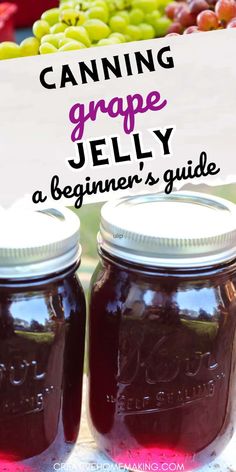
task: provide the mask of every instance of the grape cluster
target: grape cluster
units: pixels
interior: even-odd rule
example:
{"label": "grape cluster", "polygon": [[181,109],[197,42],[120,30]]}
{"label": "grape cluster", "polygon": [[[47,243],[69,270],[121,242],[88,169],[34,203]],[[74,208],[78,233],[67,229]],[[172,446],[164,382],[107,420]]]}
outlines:
{"label": "grape cluster", "polygon": [[168,29],[168,36],[171,35],[187,34],[205,31],[228,28],[236,28],[236,0],[188,0],[187,3],[182,1],[174,1],[167,5],[165,12],[168,18],[172,20],[173,22]]}
{"label": "grape cluster", "polygon": [[107,45],[117,44],[125,42],[142,40],[165,36],[172,24],[172,19],[165,14],[165,9],[172,0],[61,0],[59,7],[51,9],[43,13],[40,19],[33,24],[33,36],[24,40],[20,45],[13,42],[8,42],[0,43],[0,59],[4,59],[82,49],[90,47],[97,47]]}

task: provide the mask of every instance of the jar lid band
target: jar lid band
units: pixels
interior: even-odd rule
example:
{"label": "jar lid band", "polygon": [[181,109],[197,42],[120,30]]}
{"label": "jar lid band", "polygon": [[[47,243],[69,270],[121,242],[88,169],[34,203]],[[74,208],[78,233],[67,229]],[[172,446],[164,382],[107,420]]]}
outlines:
{"label": "jar lid band", "polygon": [[236,205],[224,199],[201,193],[180,191],[167,195],[162,193],[128,197],[106,203],[102,208],[100,231],[98,235],[98,243],[102,250],[116,257],[133,263],[157,267],[181,268],[202,267],[224,263],[236,258]]}
{"label": "jar lid band", "polygon": [[0,278],[6,279],[13,279],[38,278],[62,271],[78,262],[81,256],[81,247],[79,243],[80,233],[80,221],[76,214],[67,208],[59,209],[50,209],[39,211],[31,211],[27,210],[23,211],[1,210],[0,215],[1,221],[0,244]]}

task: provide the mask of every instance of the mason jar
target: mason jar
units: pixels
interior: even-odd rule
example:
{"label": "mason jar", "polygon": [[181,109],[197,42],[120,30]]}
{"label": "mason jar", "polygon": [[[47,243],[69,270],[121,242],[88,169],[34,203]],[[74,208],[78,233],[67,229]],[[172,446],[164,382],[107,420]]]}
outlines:
{"label": "mason jar", "polygon": [[79,242],[79,218],[68,209],[35,211],[17,212],[10,211],[1,211],[0,251],[0,469],[10,471],[41,471],[47,466],[53,467],[54,463],[63,462],[77,438],[80,422],[84,348],[85,318],[85,300],[83,290],[75,272],[80,264],[81,248]]}
{"label": "mason jar", "polygon": [[99,448],[113,460],[131,470],[191,470],[211,461],[221,452],[233,436],[236,396],[236,347],[235,343],[236,315],[236,206],[225,200],[205,194],[179,191],[168,196],[164,194],[129,197],[107,203],[102,207],[100,232],[98,236],[99,264],[92,278],[90,300],[89,343],[89,421],[95,439]]}

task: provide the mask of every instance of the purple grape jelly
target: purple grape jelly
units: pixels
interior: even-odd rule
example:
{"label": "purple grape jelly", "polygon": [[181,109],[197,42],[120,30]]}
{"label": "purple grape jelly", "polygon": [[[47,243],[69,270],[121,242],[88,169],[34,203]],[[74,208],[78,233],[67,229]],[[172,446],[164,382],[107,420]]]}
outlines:
{"label": "purple grape jelly", "polygon": [[191,470],[211,461],[223,450],[233,435],[236,403],[236,234],[236,207],[225,200],[198,193],[178,192],[168,196],[161,194],[125,198],[104,205],[101,214],[101,225],[98,240],[100,262],[93,276],[91,285],[89,339],[89,418],[92,431],[99,448],[117,463],[126,465],[130,470],[138,470],[141,464],[145,470]]}
{"label": "purple grape jelly", "polygon": [[47,466],[53,467],[54,462],[63,462],[77,439],[80,421],[84,349],[85,319],[85,300],[83,290],[75,273],[80,261],[79,228],[79,220],[73,212],[65,209],[14,214],[8,213],[3,215],[4,224],[1,228],[0,239],[0,469],[8,471],[33,471],[37,472]]}

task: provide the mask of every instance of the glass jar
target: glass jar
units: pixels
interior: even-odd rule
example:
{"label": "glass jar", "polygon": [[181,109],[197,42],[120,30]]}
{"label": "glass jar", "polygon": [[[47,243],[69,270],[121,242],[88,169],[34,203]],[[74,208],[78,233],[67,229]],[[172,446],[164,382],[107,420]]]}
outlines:
{"label": "glass jar", "polygon": [[85,316],[85,300],[83,290],[76,274],[80,261],[81,248],[79,242],[79,220],[75,214],[69,210],[50,210],[35,212],[2,212],[1,217],[0,248],[0,469],[10,471],[38,472],[57,462],[63,462],[77,438],[80,421],[84,351]]}
{"label": "glass jar", "polygon": [[168,196],[161,194],[125,198],[105,204],[102,209],[100,231],[98,238],[100,262],[93,276],[91,286],[89,340],[89,419],[92,431],[99,448],[113,460],[131,470],[191,470],[211,461],[222,451],[233,435],[236,403],[236,345],[236,207],[228,201],[199,193],[177,192]]}

